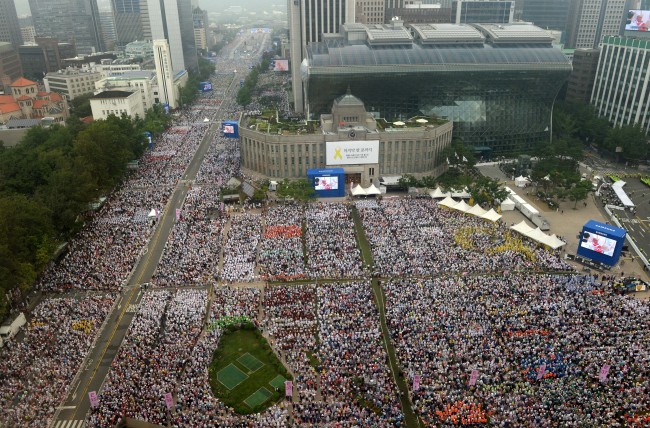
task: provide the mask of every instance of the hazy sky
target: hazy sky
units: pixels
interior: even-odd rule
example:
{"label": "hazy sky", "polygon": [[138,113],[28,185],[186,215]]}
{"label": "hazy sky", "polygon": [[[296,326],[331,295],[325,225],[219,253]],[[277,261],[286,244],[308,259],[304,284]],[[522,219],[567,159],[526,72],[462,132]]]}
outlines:
{"label": "hazy sky", "polygon": [[[286,9],[286,1],[278,0],[247,0],[243,2],[240,0],[199,0],[200,7],[209,11],[210,12],[221,12],[223,9],[233,5],[245,7],[247,10],[252,11],[256,9],[261,10],[270,10],[273,4],[280,6],[282,9]],[[15,2],[18,15],[26,15],[30,14],[29,5],[28,0],[14,0]],[[106,9],[110,8],[110,0],[97,0],[100,9]]]}

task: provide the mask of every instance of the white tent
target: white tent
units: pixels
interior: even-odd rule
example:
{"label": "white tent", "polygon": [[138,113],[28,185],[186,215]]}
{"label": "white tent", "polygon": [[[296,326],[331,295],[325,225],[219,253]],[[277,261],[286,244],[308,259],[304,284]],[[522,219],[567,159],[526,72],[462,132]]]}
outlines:
{"label": "white tent", "polygon": [[565,242],[560,239],[554,234],[550,236],[549,245],[551,248],[556,249],[566,245],[566,242]]}
{"label": "white tent", "polygon": [[497,222],[502,216],[496,212],[493,209],[488,210],[485,214],[480,217],[482,218],[493,222]]}
{"label": "white tent", "polygon": [[528,233],[533,230],[533,228],[529,226],[526,222],[522,220],[521,222],[517,224],[510,227],[510,229],[514,230],[519,233],[523,235],[528,236]]}
{"label": "white tent", "polygon": [[359,184],[351,190],[351,194],[354,196],[358,196],[367,195],[366,190],[362,188],[360,184]]}
{"label": "white tent", "polygon": [[471,197],[470,193],[466,190],[468,190],[466,186],[463,190],[458,190],[452,189],[451,194],[451,196],[456,198],[467,199],[471,198]]}
{"label": "white tent", "polygon": [[452,197],[447,196],[446,198],[439,202],[438,201],[438,205],[440,205],[451,208],[452,207],[454,207],[457,203],[456,201],[451,198]]}
{"label": "white tent", "polygon": [[443,193],[440,187],[438,187],[434,190],[429,192],[429,194],[433,199],[449,197],[451,196],[450,192]]}
{"label": "white tent", "polygon": [[614,191],[619,199],[625,207],[634,207],[634,204],[623,189],[623,186],[627,183],[621,180],[620,180],[611,185]]}
{"label": "white tent", "polygon": [[469,214],[476,215],[474,216],[480,217],[484,215],[487,211],[481,208],[480,205],[477,204],[473,206],[466,212]]}
{"label": "white tent", "polygon": [[515,183],[517,187],[525,187],[529,181],[529,179],[520,175],[520,176],[515,178]]}
{"label": "white tent", "polygon": [[365,190],[365,194],[368,195],[380,195],[381,193],[381,191],[373,184],[372,184],[367,188]]}
{"label": "white tent", "polygon": [[149,218],[153,217],[157,217],[159,212],[158,211],[157,209],[151,209],[151,210],[148,215]]}
{"label": "white tent", "polygon": [[471,207],[463,200],[460,201],[460,202],[456,204],[452,207],[450,208],[464,212],[467,212]]}
{"label": "white tent", "polygon": [[507,199],[502,202],[500,206],[502,212],[505,211],[510,211],[514,210],[516,205],[515,202],[507,198]]}

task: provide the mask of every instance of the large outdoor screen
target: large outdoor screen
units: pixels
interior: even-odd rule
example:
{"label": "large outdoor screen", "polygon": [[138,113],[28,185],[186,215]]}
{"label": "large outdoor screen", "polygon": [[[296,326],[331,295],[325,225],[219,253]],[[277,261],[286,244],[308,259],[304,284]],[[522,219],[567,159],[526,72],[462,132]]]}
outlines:
{"label": "large outdoor screen", "polygon": [[630,31],[647,31],[650,27],[650,10],[642,10],[632,9],[634,10],[629,10],[626,22],[625,30]]}
{"label": "large outdoor screen", "polygon": [[581,239],[580,246],[586,249],[602,254],[612,257],[616,248],[617,242],[616,240],[603,236],[596,234],[592,232],[584,231]]}
{"label": "large outdoor screen", "polygon": [[337,176],[330,177],[316,177],[315,190],[337,190],[339,185]]}

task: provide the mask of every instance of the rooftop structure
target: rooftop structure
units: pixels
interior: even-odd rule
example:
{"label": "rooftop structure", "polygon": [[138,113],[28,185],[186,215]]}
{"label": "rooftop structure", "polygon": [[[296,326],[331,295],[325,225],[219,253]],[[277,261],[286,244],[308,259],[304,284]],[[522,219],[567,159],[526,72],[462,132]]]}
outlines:
{"label": "rooftop structure", "polygon": [[[432,24],[394,25],[347,25],[342,27],[343,32],[336,37],[328,37],[307,47],[306,58],[301,67],[307,117],[314,118],[330,109],[335,98],[350,86],[353,93],[363,101],[369,110],[389,119],[407,118],[421,114],[446,118],[454,122],[454,132],[467,144],[490,147],[496,152],[515,152],[534,149],[535,144],[548,139],[551,109],[557,93],[571,71],[571,64],[561,51],[552,47],[552,37],[545,31],[530,24],[476,24],[472,25]],[[409,31],[411,40],[399,35]]]}

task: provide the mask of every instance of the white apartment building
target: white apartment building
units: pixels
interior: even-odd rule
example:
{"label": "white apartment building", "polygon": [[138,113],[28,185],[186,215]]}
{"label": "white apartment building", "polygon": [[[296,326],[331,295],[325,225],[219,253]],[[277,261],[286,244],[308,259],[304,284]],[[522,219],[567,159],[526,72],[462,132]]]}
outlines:
{"label": "white apartment building", "polygon": [[79,69],[70,68],[56,72],[50,72],[43,78],[46,92],[56,92],[65,96],[69,101],[81,95],[94,93],[95,89],[95,83],[103,77],[101,72],[88,69]]}
{"label": "white apartment building", "polygon": [[153,41],[154,47],[154,58],[158,83],[158,90],[160,102],[164,104],[168,104],[170,108],[174,109],[178,107],[178,103],[179,93],[174,84],[174,73],[172,67],[172,57],[169,49],[169,45],[165,39],[159,39]]}
{"label": "white apartment building", "polygon": [[156,96],[158,84],[155,72],[150,70],[144,70],[140,71],[133,71],[125,73],[121,76],[107,77],[100,80],[95,83],[96,93],[97,94],[103,91],[136,91],[140,93],[143,105],[145,111],[152,107],[156,101]]}
{"label": "white apartment building", "polygon": [[144,119],[145,111],[139,91],[128,92],[130,91],[109,90],[101,92],[93,96],[90,101],[93,116],[94,120],[105,119],[112,114],[118,116],[125,114],[132,118],[138,116]]}

